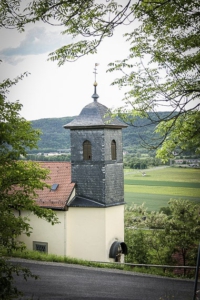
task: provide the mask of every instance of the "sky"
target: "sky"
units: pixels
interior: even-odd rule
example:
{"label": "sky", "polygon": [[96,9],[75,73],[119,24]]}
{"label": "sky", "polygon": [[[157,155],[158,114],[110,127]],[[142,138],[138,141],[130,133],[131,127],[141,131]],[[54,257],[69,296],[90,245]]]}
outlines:
{"label": "sky", "polygon": [[56,62],[47,61],[49,53],[66,44],[72,42],[71,37],[60,33],[63,28],[56,27],[40,23],[27,25],[23,33],[16,32],[18,30],[4,29],[0,29],[0,58],[2,62],[0,65],[1,70],[0,75],[0,81],[8,78],[13,79],[26,71],[31,73],[15,86],[11,88],[7,99],[12,102],[17,100],[24,105],[21,111],[21,116],[28,120],[35,120],[45,118],[57,118],[69,116],[75,116],[79,114],[84,106],[93,101],[91,97],[94,91],[94,73],[95,63],[99,64],[97,68],[97,92],[99,96],[98,102],[110,108],[116,108],[123,105],[122,99],[124,92],[116,86],[111,86],[112,81],[120,74],[107,73],[108,63],[126,57],[128,53],[128,48],[124,39],[122,38],[123,28],[117,29],[116,34],[111,38],[106,39],[98,50],[98,54],[83,57],[74,62],[66,62],[63,66],[59,67]]}

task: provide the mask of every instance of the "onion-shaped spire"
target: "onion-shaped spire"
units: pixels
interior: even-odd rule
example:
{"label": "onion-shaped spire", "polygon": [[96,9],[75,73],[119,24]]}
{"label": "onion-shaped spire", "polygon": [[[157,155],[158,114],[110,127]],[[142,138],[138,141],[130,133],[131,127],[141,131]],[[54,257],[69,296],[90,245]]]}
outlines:
{"label": "onion-shaped spire", "polygon": [[94,99],[95,103],[99,97],[97,93],[97,85],[96,78],[97,72],[97,68],[96,67],[100,64],[96,63],[95,64],[94,72],[93,72],[95,75],[94,90],[94,95],[93,93],[92,98]]}

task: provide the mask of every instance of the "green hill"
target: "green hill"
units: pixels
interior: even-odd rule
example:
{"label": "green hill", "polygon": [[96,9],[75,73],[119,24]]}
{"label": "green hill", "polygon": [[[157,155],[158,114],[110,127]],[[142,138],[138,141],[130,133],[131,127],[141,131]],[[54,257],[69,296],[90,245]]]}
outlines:
{"label": "green hill", "polygon": [[[61,118],[48,118],[31,121],[33,128],[38,129],[42,132],[41,138],[38,144],[38,150],[31,151],[31,153],[42,152],[42,153],[47,152],[54,152],[60,150],[65,150],[70,148],[70,131],[63,128],[64,125],[72,121],[76,117],[65,117]],[[155,128],[154,124],[146,126],[150,122],[146,119],[142,119],[138,118],[134,123],[134,127],[130,126],[123,130],[123,144],[125,149],[131,148],[132,149],[137,149],[141,148],[141,138],[146,140],[148,139],[152,140],[153,133]],[[164,114],[163,112],[159,114]]]}
{"label": "green hill", "polygon": [[69,149],[70,147],[70,134],[69,130],[64,129],[63,126],[68,123],[72,121],[75,117],[65,117],[61,118],[47,118],[43,119],[35,120],[31,122],[33,128],[38,129],[42,132],[40,139],[38,143],[38,149],[30,152],[53,152],[57,151],[61,149]]}

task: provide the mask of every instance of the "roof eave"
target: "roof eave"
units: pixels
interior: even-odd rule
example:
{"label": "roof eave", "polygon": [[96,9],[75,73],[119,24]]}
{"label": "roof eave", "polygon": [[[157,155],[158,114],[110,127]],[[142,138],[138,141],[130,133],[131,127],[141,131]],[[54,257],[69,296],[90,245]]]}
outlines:
{"label": "roof eave", "polygon": [[86,128],[93,129],[105,128],[114,129],[120,129],[128,127],[128,125],[107,125],[103,124],[105,125],[83,125],[67,126],[68,125],[62,126],[66,129],[70,129],[72,130],[75,129],[73,130],[82,129],[88,129]]}
{"label": "roof eave", "polygon": [[55,206],[57,207],[53,206],[39,206],[42,208],[56,210],[63,211],[67,210],[67,205],[63,206],[59,206],[61,207]]}

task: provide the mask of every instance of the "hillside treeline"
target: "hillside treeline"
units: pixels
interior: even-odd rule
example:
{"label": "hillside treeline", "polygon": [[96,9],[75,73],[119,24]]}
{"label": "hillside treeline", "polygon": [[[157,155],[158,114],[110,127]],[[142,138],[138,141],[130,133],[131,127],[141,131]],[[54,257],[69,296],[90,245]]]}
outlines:
{"label": "hillside treeline", "polygon": [[[41,138],[38,144],[38,149],[32,151],[29,153],[35,153],[42,152],[40,153],[51,152],[56,152],[60,150],[66,150],[70,148],[70,131],[63,128],[64,125],[72,121],[76,117],[64,117],[62,118],[49,118],[36,120],[32,121],[33,128],[38,129],[42,132]],[[139,118],[134,122],[134,126],[129,126],[123,130],[123,144],[124,148],[129,152],[141,149],[141,143],[151,141],[155,136],[154,134],[155,126],[154,124],[146,125],[150,122],[146,119]],[[164,114],[163,112],[159,114]]]}

